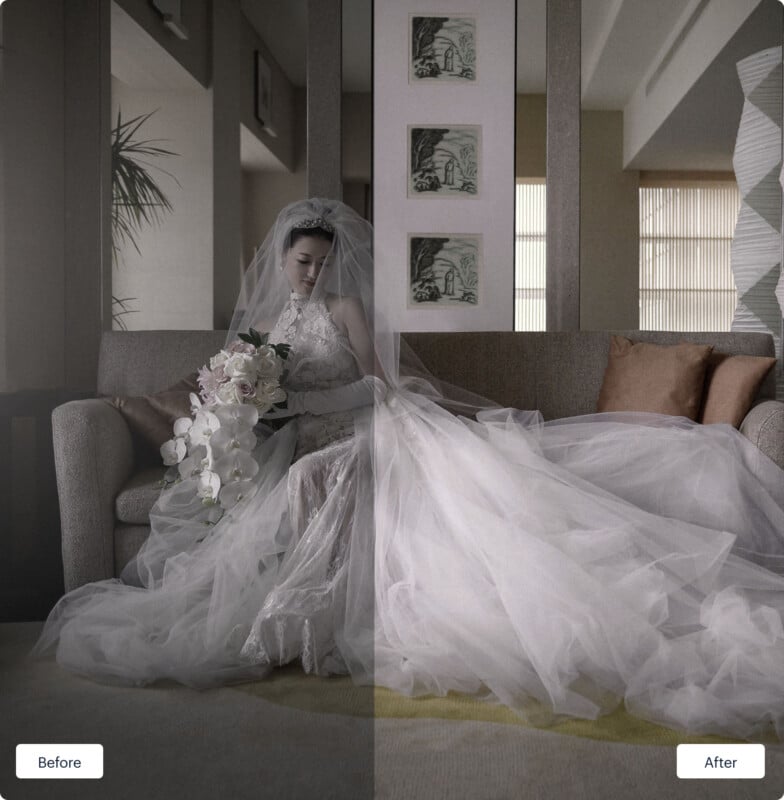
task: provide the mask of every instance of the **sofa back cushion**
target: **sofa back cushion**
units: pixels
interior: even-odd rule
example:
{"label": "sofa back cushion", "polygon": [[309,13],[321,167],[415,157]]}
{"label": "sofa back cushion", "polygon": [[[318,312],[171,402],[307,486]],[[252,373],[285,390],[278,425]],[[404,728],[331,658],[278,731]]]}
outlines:
{"label": "sofa back cushion", "polygon": [[102,337],[99,358],[97,391],[99,395],[136,396],[155,393],[173,385],[180,379],[195,371],[223,346],[226,336],[226,331],[119,331],[105,332]]}
{"label": "sofa back cushion", "polygon": [[[463,387],[505,406],[540,410],[546,420],[594,413],[608,359],[610,331],[581,331],[576,332],[473,332],[463,333],[429,332],[404,333],[403,337],[428,370],[440,379]],[[643,331],[616,331],[620,335],[639,341],[661,344],[675,344],[685,341],[713,345],[717,351],[734,354],[773,356],[773,339],[766,333],[694,333]],[[772,372],[760,388],[757,399],[769,399],[775,397],[775,385]]]}
{"label": "sofa back cushion", "polygon": [[[556,332],[492,332],[449,332],[405,333],[403,337],[428,370],[440,379],[469,390],[505,406],[540,410],[546,419],[594,413],[607,361],[610,334],[604,331]],[[205,363],[225,343],[226,331],[114,331],[103,333],[99,359],[98,394],[133,396],[153,393],[170,386]],[[636,341],[673,344],[685,341],[714,345],[715,350],[727,353],[766,356],[774,356],[773,340],[768,334],[747,332],[727,333],[695,333],[636,331],[616,331]],[[760,388],[757,399],[775,398],[775,376],[772,370]]]}

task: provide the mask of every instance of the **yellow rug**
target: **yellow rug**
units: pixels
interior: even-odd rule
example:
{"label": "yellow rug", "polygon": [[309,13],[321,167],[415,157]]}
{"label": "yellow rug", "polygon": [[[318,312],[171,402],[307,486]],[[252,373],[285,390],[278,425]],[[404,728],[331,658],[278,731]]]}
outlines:
{"label": "yellow rug", "polygon": [[274,671],[267,680],[232,687],[277,704],[314,712],[381,718],[413,719],[418,718],[435,718],[462,721],[480,721],[534,728],[559,734],[619,743],[664,746],[674,746],[681,743],[713,743],[734,741],[714,736],[693,736],[638,719],[621,708],[596,720],[565,719],[545,726],[534,725],[504,706],[487,702],[470,696],[450,694],[445,697],[430,696],[413,698],[379,687],[358,687],[347,677],[321,678],[304,674],[299,666],[291,665]]}

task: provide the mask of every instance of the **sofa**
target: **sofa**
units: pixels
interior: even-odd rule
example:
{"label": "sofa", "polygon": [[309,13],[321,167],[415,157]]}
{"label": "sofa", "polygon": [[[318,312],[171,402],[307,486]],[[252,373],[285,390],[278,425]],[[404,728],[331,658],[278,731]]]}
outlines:
{"label": "sofa", "polygon": [[[104,333],[100,348],[96,398],[73,401],[57,407],[53,413],[54,450],[61,519],[62,547],[65,588],[70,590],[89,582],[118,576],[149,534],[149,512],[157,496],[164,469],[155,453],[135,437],[121,412],[104,398],[147,395],[163,390],[203,364],[225,341],[224,331],[145,331]],[[540,410],[546,420],[594,413],[606,366],[611,333],[585,331],[558,333],[501,332],[406,333],[404,339],[425,366],[435,377],[479,394],[504,406]],[[766,378],[739,429],[784,470],[784,403],[775,400],[775,369]],[[639,331],[617,331],[633,340],[669,345],[684,341],[714,345],[714,349],[725,353],[764,356],[774,356],[773,338],[763,333],[687,333]]]}

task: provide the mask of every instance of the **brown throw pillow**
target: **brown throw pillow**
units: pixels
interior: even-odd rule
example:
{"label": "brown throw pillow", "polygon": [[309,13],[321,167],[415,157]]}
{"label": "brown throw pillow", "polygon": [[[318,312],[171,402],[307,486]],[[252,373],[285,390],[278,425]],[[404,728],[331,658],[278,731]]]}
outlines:
{"label": "brown throw pillow", "polygon": [[632,341],[622,336],[612,336],[607,366],[597,405],[597,411],[639,411],[684,416],[696,421],[700,408],[707,364],[712,346],[686,343],[670,346],[666,346]]}
{"label": "brown throw pillow", "polygon": [[130,397],[119,397],[107,398],[122,414],[132,432],[138,435],[157,450],[162,444],[173,436],[172,425],[177,418],[191,415],[189,394],[193,392],[198,393],[197,373],[194,372],[163,391],[150,395]]}
{"label": "brown throw pillow", "polygon": [[698,420],[705,424],[726,423],[738,428],[751,407],[761,384],[776,362],[775,357],[766,357],[743,355],[732,355],[714,352],[710,357],[706,374],[703,406]]}

